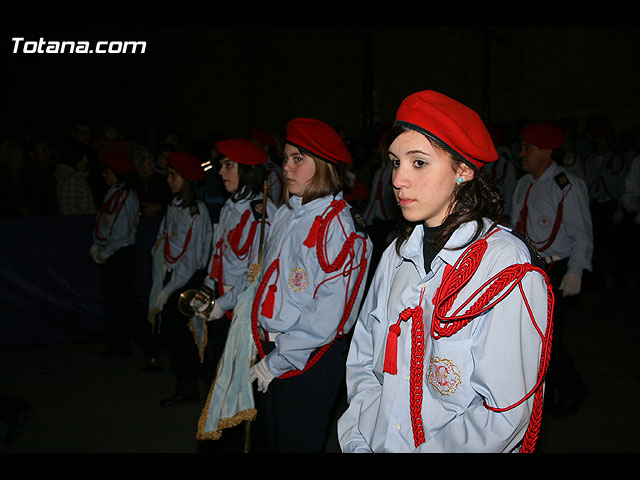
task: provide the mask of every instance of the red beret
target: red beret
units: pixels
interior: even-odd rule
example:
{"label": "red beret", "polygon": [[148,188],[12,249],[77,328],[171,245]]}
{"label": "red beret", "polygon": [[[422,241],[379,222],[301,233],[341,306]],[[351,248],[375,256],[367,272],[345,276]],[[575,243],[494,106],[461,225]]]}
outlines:
{"label": "red beret", "polygon": [[134,168],[129,156],[123,153],[117,152],[108,152],[104,154],[103,159],[107,167],[119,173],[128,173],[133,172]]}
{"label": "red beret", "polygon": [[430,90],[426,90],[411,95],[404,99],[397,112],[395,124],[407,127],[424,134],[438,143],[457,157],[478,170],[486,164],[497,160],[498,156],[488,130],[476,112],[464,105],[440,93]]}
{"label": "red beret", "polygon": [[321,121],[309,118],[297,118],[288,122],[286,132],[285,141],[295,146],[306,150],[324,160],[334,164],[343,163],[352,163],[352,158],[349,151],[339,135],[332,127]]}
{"label": "red beret", "polygon": [[273,138],[269,133],[257,128],[252,128],[254,129],[249,130],[248,134],[251,139],[262,145],[271,146],[275,145],[275,142]]}
{"label": "red beret", "polygon": [[169,154],[167,160],[167,164],[178,172],[183,177],[190,180],[200,180],[204,178],[205,172],[201,165],[200,161],[193,155],[185,152],[174,152]]}
{"label": "red beret", "polygon": [[555,149],[561,147],[564,142],[564,133],[558,128],[549,124],[531,124],[526,126],[521,130],[520,134],[523,140],[541,149]]}
{"label": "red beret", "polygon": [[226,157],[237,163],[248,165],[256,165],[266,163],[267,159],[267,153],[261,148],[254,143],[248,140],[237,138],[219,141],[215,143],[215,148]]}

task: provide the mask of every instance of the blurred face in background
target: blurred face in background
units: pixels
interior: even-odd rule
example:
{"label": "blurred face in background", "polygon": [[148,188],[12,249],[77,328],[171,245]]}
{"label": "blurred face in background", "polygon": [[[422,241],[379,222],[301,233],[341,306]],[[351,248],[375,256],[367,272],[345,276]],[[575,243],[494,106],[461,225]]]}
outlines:
{"label": "blurred face in background", "polygon": [[221,166],[219,172],[221,179],[226,190],[230,193],[235,193],[239,186],[239,180],[238,163],[229,159],[225,157],[220,162]]}
{"label": "blurred face in background", "polygon": [[182,191],[184,180],[182,176],[175,170],[169,166],[167,176],[167,182],[169,186],[170,190],[174,195]]}
{"label": "blurred face in background", "polygon": [[103,173],[103,176],[107,185],[110,186],[116,185],[118,182],[117,177],[113,170],[109,168],[106,168]]}

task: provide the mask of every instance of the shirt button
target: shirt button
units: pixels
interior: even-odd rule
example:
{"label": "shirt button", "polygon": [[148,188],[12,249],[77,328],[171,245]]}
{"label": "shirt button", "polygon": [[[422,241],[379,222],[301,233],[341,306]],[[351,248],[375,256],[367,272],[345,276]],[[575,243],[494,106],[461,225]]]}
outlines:
{"label": "shirt button", "polygon": [[404,377],[406,381],[409,381],[410,379],[410,375],[406,374],[408,375],[404,375],[406,376]]}
{"label": "shirt button", "polygon": [[400,424],[397,424],[397,422],[394,426],[394,427],[396,430],[400,430]]}

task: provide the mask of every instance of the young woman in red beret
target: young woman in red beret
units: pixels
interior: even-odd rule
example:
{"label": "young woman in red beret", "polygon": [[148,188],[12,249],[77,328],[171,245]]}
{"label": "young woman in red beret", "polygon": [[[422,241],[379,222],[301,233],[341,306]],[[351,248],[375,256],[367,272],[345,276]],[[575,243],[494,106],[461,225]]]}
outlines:
{"label": "young woman in red beret", "polygon": [[[264,186],[267,176],[264,166],[267,160],[267,153],[251,141],[239,138],[233,138],[216,142],[215,147],[221,154],[219,174],[223,185],[230,195],[221,209],[218,221],[213,226],[212,249],[207,269],[208,274],[205,278],[204,285],[213,292],[215,299],[212,305],[192,302],[197,316],[193,319],[195,332],[205,337],[203,325],[207,325],[207,335],[213,344],[212,357],[215,365],[223,351],[233,309],[239,296],[250,284],[250,269],[259,267],[260,241],[264,242],[268,237],[271,218],[277,209],[269,197],[263,206]],[[205,344],[197,338],[199,345]]]}
{"label": "young woman in red beret", "polygon": [[351,163],[351,155],[335,130],[324,122],[308,118],[298,118],[288,122],[284,149],[283,170],[285,181],[285,201],[272,218],[269,238],[264,249],[262,269],[252,308],[252,329],[259,359],[252,369],[250,377],[257,385],[258,393],[256,399],[258,418],[264,421],[268,449],[272,452],[321,452],[335,399],[344,375],[344,365],[347,347],[344,337],[354,325],[363,290],[372,245],[363,228],[364,224],[343,198],[339,168],[341,164]]}
{"label": "young woman in red beret", "polygon": [[502,452],[534,449],[542,404],[542,382],[548,358],[553,297],[535,251],[507,228],[498,224],[502,211],[499,193],[488,185],[478,170],[498,157],[487,130],[475,111],[436,91],[422,91],[408,97],[402,102],[387,141],[388,158],[393,167],[392,181],[398,203],[407,222],[406,230],[384,251],[355,327],[347,363],[348,409],[338,421],[339,442],[344,452]]}
{"label": "young woman in red beret", "polygon": [[154,280],[150,295],[150,312],[159,312],[160,333],[166,344],[176,384],[173,395],[161,401],[160,405],[166,407],[195,403],[199,400],[197,380],[197,372],[200,366],[198,350],[188,326],[188,320],[179,310],[178,302],[180,294],[186,290],[200,288],[206,274],[205,269],[209,255],[212,237],[212,226],[208,210],[201,198],[198,182],[204,178],[204,171],[196,157],[185,152],[175,152],[168,156],[167,181],[173,197],[161,222],[154,252]]}
{"label": "young woman in red beret", "polygon": [[[93,243],[90,249],[90,254],[95,263],[101,265],[102,288],[107,342],[108,349],[103,356],[116,356],[131,354],[130,338],[141,339],[136,327],[139,323],[132,313],[136,312],[134,286],[136,255],[136,237],[139,220],[138,212],[139,204],[138,194],[132,186],[133,165],[128,155],[117,153],[106,153],[104,159],[106,165],[103,176],[108,189],[101,207],[97,214],[93,234]],[[140,345],[148,349],[148,342]]]}

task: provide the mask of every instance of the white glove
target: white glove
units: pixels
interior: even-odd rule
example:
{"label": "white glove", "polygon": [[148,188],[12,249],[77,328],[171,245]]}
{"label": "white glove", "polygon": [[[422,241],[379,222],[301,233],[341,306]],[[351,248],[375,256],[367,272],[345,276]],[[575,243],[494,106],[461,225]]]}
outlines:
{"label": "white glove", "polygon": [[90,248],[90,249],[89,253],[94,262],[98,264],[104,263],[104,262],[108,256],[103,253],[103,247],[94,243]]}
{"label": "white glove", "polygon": [[89,253],[92,258],[95,258],[96,253],[102,249],[102,248],[100,245],[93,243],[90,248]]}
{"label": "white glove", "polygon": [[167,301],[168,297],[168,295],[163,291],[165,290],[160,290],[156,296],[155,307],[159,309],[159,311],[162,311],[163,307]]}
{"label": "white glove", "polygon": [[258,392],[266,393],[269,385],[271,381],[275,378],[268,369],[265,358],[260,361],[251,368],[250,373],[249,383],[254,382],[252,381],[257,380]]}
{"label": "white glove", "polygon": [[94,261],[98,264],[102,264],[106,261],[109,256],[110,255],[106,254],[101,248],[101,250],[97,252],[94,258]]}
{"label": "white glove", "polygon": [[224,316],[226,312],[220,307],[219,308],[218,302],[214,302],[213,305],[212,311],[211,311],[207,320],[208,321],[218,320]]}
{"label": "white glove", "polygon": [[581,290],[581,276],[573,273],[566,273],[562,279],[560,284],[559,289],[562,293],[562,297],[573,296],[579,294]]}

